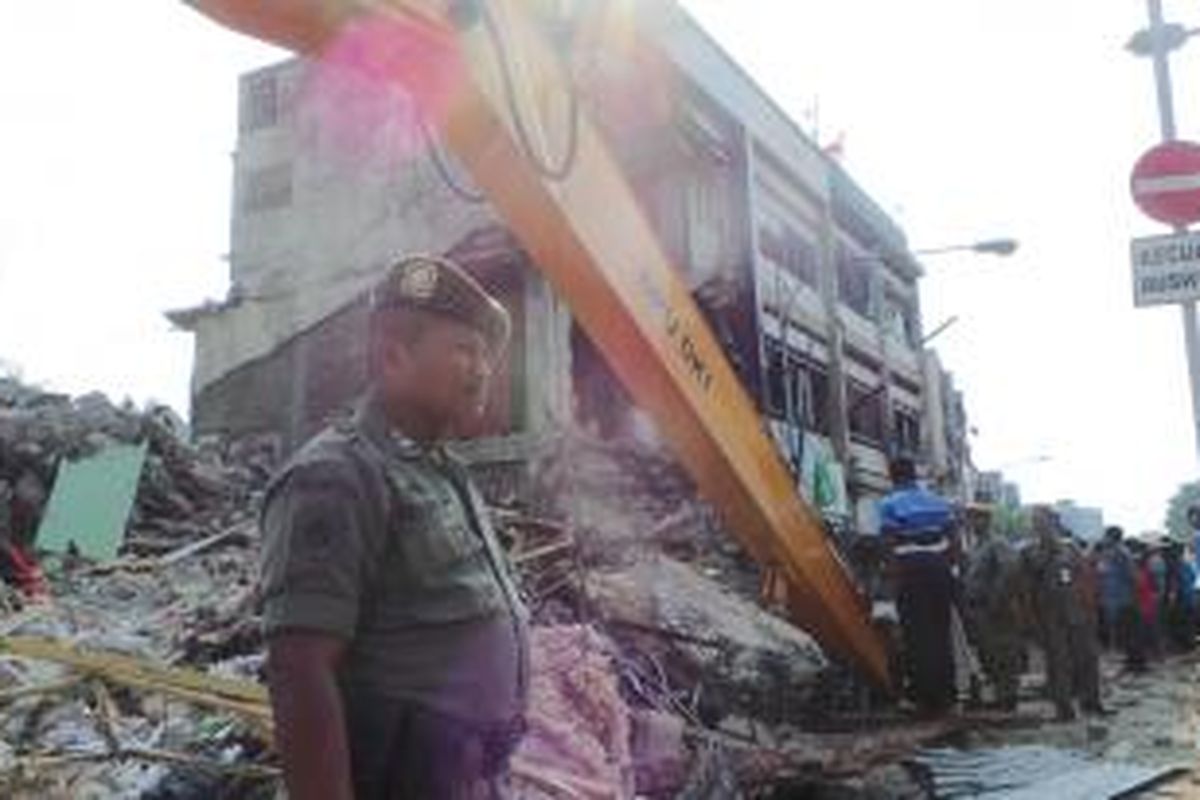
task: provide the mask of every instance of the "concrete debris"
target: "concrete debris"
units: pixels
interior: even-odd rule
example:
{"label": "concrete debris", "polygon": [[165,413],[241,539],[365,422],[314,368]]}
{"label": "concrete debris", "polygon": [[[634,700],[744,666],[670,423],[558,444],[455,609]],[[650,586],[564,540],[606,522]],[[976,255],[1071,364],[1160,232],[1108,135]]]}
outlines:
{"label": "concrete debris", "polygon": [[723,748],[709,744],[699,750],[693,770],[687,782],[677,796],[681,800],[739,800],[744,797],[739,785],[738,777],[728,755]]}
{"label": "concrete debris", "polygon": [[147,451],[122,552],[133,555],[152,555],[170,551],[185,543],[214,534],[253,514],[253,497],[264,485],[278,454],[277,443],[270,437],[244,440],[235,444],[210,442],[200,447],[189,442],[184,423],[166,407],[153,406],[140,410],[127,403],[117,407],[99,393],[73,398],[28,387],[11,378],[0,378],[0,533],[25,546],[33,540],[52,489],[59,462],[90,456],[113,444],[146,445]]}
{"label": "concrete debris", "polygon": [[701,717],[713,720],[734,712],[773,722],[809,703],[820,672],[827,666],[821,650],[809,636],[783,620],[742,599],[680,561],[664,556],[641,561],[625,569],[594,572],[587,577],[587,595],[599,618],[629,639],[637,640],[638,650],[668,666],[677,683],[703,693],[705,706]]}
{"label": "concrete debris", "polygon": [[[19,798],[66,797],[198,798],[216,796],[252,798],[273,796],[277,771],[266,757],[269,725],[258,676],[262,647],[252,601],[255,552],[248,534],[223,540],[223,550],[194,552],[189,558],[162,559],[159,565],[139,569],[71,567],[49,573],[52,598],[35,602],[0,620],[0,739],[10,745],[9,760],[0,764],[0,796]],[[241,686],[247,697],[230,696],[218,687]]]}
{"label": "concrete debris", "polygon": [[[0,378],[0,539],[29,550],[50,497],[60,462],[87,457],[116,444],[144,446],[145,459],[117,559],[97,564],[74,556],[44,563],[49,596],[28,598],[6,587],[0,603],[0,783],[4,797],[268,797],[274,794],[277,770],[266,758],[269,726],[257,673],[263,645],[253,606],[256,553],[256,499],[273,467],[276,453],[272,440],[194,445],[181,421],[164,407],[117,406],[98,393],[72,399]],[[223,696],[212,688],[234,678],[250,678],[259,698],[252,703]]]}
{"label": "concrete debris", "polygon": [[576,430],[565,434],[554,449],[536,465],[534,501],[571,520],[579,540],[582,560],[593,566],[623,566],[662,553],[684,561],[741,596],[755,597],[759,591],[760,569],[722,525],[713,508],[698,498],[694,484],[674,459],[658,447],[628,440],[600,440]]}

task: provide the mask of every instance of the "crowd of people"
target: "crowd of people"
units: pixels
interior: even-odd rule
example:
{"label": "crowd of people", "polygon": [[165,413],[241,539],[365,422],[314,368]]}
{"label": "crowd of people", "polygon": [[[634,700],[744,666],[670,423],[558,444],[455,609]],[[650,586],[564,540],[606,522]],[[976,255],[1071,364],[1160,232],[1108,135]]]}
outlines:
{"label": "crowd of people", "polygon": [[[1046,695],[1060,721],[1074,719],[1078,713],[1103,714],[1099,659],[1105,649],[1122,654],[1126,671],[1145,672],[1155,659],[1194,647],[1197,625],[1195,554],[1183,544],[1165,537],[1155,541],[1127,538],[1118,526],[1107,527],[1100,542],[1086,542],[1071,533],[1051,506],[1033,506],[1026,534],[1015,536],[998,533],[991,506],[979,504],[959,509],[918,482],[914,463],[900,458],[890,466],[894,490],[879,504],[883,594],[894,600],[899,623],[900,676],[907,695],[924,716],[947,714],[960,700],[986,704],[1007,711],[1017,710],[1021,676],[1031,669],[1031,653],[1039,653],[1044,666]],[[983,680],[967,680],[968,691],[956,677],[979,665]]]}

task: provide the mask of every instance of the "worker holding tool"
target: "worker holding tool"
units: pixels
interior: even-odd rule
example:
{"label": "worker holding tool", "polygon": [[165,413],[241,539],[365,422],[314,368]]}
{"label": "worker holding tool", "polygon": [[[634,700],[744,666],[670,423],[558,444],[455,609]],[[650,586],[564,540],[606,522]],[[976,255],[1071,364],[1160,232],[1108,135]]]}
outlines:
{"label": "worker holding tool", "polygon": [[955,542],[955,517],[952,507],[941,497],[918,484],[914,462],[907,458],[896,458],[889,467],[894,490],[880,502],[880,528],[890,559],[896,587],[896,601],[900,622],[908,689],[920,712],[932,716],[949,711],[957,695],[951,635],[951,611],[955,593],[955,580],[952,569],[957,550]]}
{"label": "worker holding tool", "polygon": [[261,592],[268,645],[267,676],[287,788],[292,800],[499,798],[508,758],[522,735],[528,671],[527,615],[480,495],[463,466],[443,445],[446,439],[482,413],[491,366],[509,333],[508,313],[465,272],[447,259],[421,256],[400,260],[372,293],[369,332],[369,388],[353,419],[331,426],[302,448],[270,483],[264,503]]}

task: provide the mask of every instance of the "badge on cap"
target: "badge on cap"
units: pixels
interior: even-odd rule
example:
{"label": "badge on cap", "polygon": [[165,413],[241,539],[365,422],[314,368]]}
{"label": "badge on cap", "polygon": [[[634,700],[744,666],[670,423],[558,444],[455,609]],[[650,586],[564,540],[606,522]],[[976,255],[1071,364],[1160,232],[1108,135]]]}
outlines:
{"label": "badge on cap", "polygon": [[403,297],[414,300],[422,301],[430,299],[435,293],[438,282],[438,265],[430,261],[419,260],[409,264],[398,282],[397,291]]}

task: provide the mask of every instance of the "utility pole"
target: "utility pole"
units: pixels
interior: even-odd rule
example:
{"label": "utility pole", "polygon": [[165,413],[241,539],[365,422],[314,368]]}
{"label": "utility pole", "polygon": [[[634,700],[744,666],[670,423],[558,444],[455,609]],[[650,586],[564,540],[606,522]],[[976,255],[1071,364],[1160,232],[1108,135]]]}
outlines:
{"label": "utility pole", "polygon": [[[1176,140],[1176,130],[1168,53],[1174,46],[1169,35],[1169,27],[1164,24],[1161,0],[1147,0],[1149,19],[1148,43],[1154,70],[1161,134],[1163,142]],[[1197,325],[1197,309],[1195,301],[1190,300],[1181,303],[1181,315],[1184,332],[1192,406],[1192,421],[1198,460],[1200,460],[1200,330]],[[1175,233],[1187,232],[1187,226],[1175,226]]]}

